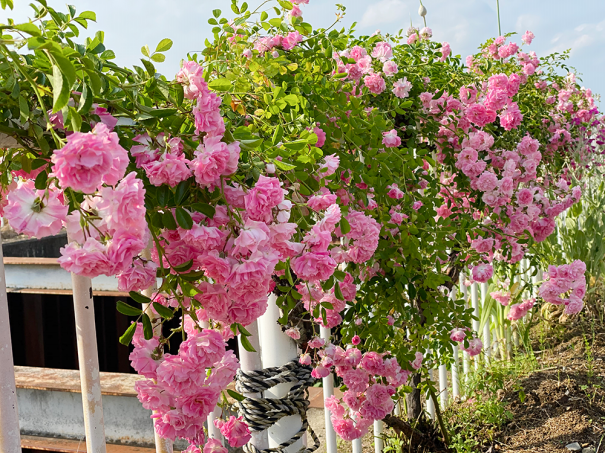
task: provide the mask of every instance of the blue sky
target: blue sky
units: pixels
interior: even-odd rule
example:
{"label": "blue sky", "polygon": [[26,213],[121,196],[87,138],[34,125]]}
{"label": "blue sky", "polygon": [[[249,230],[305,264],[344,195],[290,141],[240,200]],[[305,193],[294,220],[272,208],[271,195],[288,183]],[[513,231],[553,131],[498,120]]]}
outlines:
{"label": "blue sky", "polygon": [[[140,64],[140,47],[147,44],[153,49],[162,38],[171,38],[175,43],[165,62],[157,65],[159,71],[168,75],[177,71],[179,62],[187,53],[202,49],[205,38],[210,37],[211,26],[206,22],[216,7],[230,12],[230,0],[103,0],[70,0],[78,11],[93,10],[97,13],[97,23],[91,25],[90,30],[104,29],[107,47],[115,51],[118,63],[124,65]],[[570,63],[581,75],[583,85],[605,95],[605,0],[500,0],[502,32],[523,32],[529,29],[537,36],[530,49],[541,55],[572,48]],[[433,29],[434,39],[449,42],[454,53],[463,57],[474,52],[479,44],[490,37],[497,36],[496,0],[423,0],[428,11],[427,25]],[[347,27],[354,22],[358,22],[357,31],[368,35],[379,29],[383,32],[394,32],[409,25],[411,18],[415,25],[421,25],[421,19],[418,15],[418,0],[310,0],[310,4],[302,6],[305,20],[315,27],[330,25],[334,19],[335,3],[341,3],[348,9],[342,24]],[[15,0],[14,12],[0,11],[0,22],[5,23],[7,17],[24,20],[29,12],[28,0]],[[57,9],[64,9],[62,1],[48,0]],[[248,0],[250,7],[255,7],[260,1]]]}

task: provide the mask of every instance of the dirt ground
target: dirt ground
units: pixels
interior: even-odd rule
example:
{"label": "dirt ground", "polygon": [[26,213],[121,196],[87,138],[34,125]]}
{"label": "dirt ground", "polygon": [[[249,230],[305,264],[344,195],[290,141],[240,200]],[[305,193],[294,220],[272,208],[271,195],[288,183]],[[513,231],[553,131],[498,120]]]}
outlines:
{"label": "dirt ground", "polygon": [[[540,355],[538,362],[542,368],[517,381],[518,387],[511,382],[503,396],[503,400],[514,416],[497,438],[501,441],[494,444],[492,451],[511,452],[568,452],[565,446],[576,441],[583,447],[588,448],[593,447],[595,451],[605,451],[605,328],[591,330],[590,326],[577,324],[569,329],[560,343],[551,349],[546,348]],[[526,396],[524,402],[520,401],[518,388],[521,387]]]}

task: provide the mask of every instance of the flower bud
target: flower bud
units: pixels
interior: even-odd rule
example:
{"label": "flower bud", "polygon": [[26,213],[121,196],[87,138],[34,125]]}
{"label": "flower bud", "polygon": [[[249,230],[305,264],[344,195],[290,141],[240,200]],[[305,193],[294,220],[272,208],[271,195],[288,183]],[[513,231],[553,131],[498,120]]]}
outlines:
{"label": "flower bud", "polygon": [[424,18],[426,16],[427,12],[427,10],[425,6],[421,4],[419,8],[418,13],[420,16]]}

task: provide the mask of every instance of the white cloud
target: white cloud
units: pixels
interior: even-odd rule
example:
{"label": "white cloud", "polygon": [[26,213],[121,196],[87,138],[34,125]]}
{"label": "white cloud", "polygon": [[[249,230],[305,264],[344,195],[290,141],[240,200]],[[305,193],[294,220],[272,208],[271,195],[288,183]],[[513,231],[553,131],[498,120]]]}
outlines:
{"label": "white cloud", "polygon": [[359,27],[372,27],[384,24],[388,24],[397,21],[402,21],[405,17],[407,10],[404,3],[400,0],[382,0],[369,6],[364,13]]}

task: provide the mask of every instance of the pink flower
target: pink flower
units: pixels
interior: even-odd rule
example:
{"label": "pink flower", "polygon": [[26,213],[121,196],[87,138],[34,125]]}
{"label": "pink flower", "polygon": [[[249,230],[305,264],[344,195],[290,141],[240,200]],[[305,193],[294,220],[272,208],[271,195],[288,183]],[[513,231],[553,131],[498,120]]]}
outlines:
{"label": "pink flower", "polygon": [[509,304],[511,296],[510,292],[504,291],[505,290],[501,290],[498,292],[491,292],[490,295],[493,299],[500,303],[501,305],[506,306]]}
{"label": "pink flower", "polygon": [[505,130],[509,131],[518,127],[521,123],[523,119],[523,115],[520,111],[518,106],[516,102],[511,102],[502,113],[499,114],[500,119],[500,123]]}
{"label": "pink flower", "polygon": [[383,132],[383,137],[382,144],[386,146],[387,147],[399,147],[401,144],[401,139],[398,137],[397,132],[395,129],[391,129],[393,130],[387,132]]}
{"label": "pink flower", "polygon": [[240,447],[248,443],[251,438],[251,435],[247,424],[243,421],[243,417],[237,417],[231,416],[227,421],[215,420],[215,426],[219,429],[221,433],[228,441],[230,446],[235,448]]}
{"label": "pink flower", "polygon": [[192,172],[188,166],[191,162],[186,159],[184,155],[177,156],[169,153],[164,153],[159,160],[154,161],[141,165],[148,177],[151,184],[156,186],[160,186],[164,184],[174,187],[191,176]]}
{"label": "pink flower", "polygon": [[110,131],[104,123],[98,123],[90,133],[75,132],[67,137],[67,143],[63,148],[55,150],[51,160],[53,164],[53,174],[57,177],[62,188],[70,187],[74,190],[86,193],[92,193],[103,184],[114,185],[123,177],[129,161],[127,151],[120,146],[117,134]]}
{"label": "pink flower", "polygon": [[46,198],[44,190],[35,190],[34,181],[29,180],[24,182],[18,182],[16,188],[9,192],[6,198],[7,203],[4,209],[4,215],[17,233],[23,233],[35,237],[40,238],[60,233],[62,222],[66,219],[68,207],[63,205],[59,198],[62,194],[55,188],[49,188]]}
{"label": "pink flower", "polygon": [[293,327],[288,329],[284,332],[287,336],[288,336],[294,340],[296,340],[300,339],[300,331],[297,327]]}
{"label": "pink flower", "polygon": [[137,178],[135,172],[131,172],[119,183],[115,189],[110,187],[103,187],[100,192],[100,198],[97,205],[100,215],[110,230],[127,229],[134,233],[141,234],[147,230],[145,200],[145,190],[143,186],[143,182]]}
{"label": "pink flower", "polygon": [[417,41],[418,41],[419,37],[417,33],[412,33],[412,34],[408,36],[407,41],[406,41],[409,46]]}
{"label": "pink flower", "polygon": [[317,147],[321,148],[325,143],[326,138],[326,134],[321,128],[317,127],[313,128],[313,132],[317,135],[318,139],[315,145]]}
{"label": "pink flower", "polygon": [[308,346],[313,349],[317,349],[323,347],[325,344],[325,340],[321,338],[317,337],[315,337],[310,341],[308,342]]}
{"label": "pink flower", "polygon": [[378,59],[383,62],[392,58],[393,56],[392,49],[389,43],[383,41],[377,43],[374,48],[371,54],[372,57]]}
{"label": "pink flower", "polygon": [[283,38],[282,43],[282,48],[285,50],[289,50],[293,49],[296,45],[302,41],[303,39],[302,35],[297,31],[292,32],[288,33],[288,35]]}
{"label": "pink flower", "polygon": [[443,42],[440,51],[442,54],[442,55],[439,59],[439,61],[443,62],[447,59],[451,52],[451,48],[449,43],[447,42]]}
{"label": "pink flower", "polygon": [[470,340],[469,339],[469,344],[468,348],[463,347],[462,345],[462,349],[467,352],[470,356],[475,356],[479,354],[480,353],[483,346],[482,341],[478,338],[474,338]]}
{"label": "pink flower", "polygon": [[483,263],[473,267],[472,274],[473,279],[477,282],[485,283],[492,277],[493,273],[493,269],[492,265]]}
{"label": "pink flower", "polygon": [[221,444],[219,440],[210,438],[212,439],[208,439],[207,443],[204,445],[203,449],[203,453],[228,453],[228,450]]}
{"label": "pink flower", "polygon": [[423,202],[421,201],[415,201],[412,206],[412,209],[417,211],[423,206]]}
{"label": "pink flower", "polygon": [[92,237],[88,237],[82,246],[74,242],[69,243],[67,246],[60,249],[61,257],[57,260],[63,269],[85,277],[93,278],[103,274],[110,275],[112,265],[107,256],[107,250],[105,246]]}
{"label": "pink flower", "polygon": [[397,74],[398,70],[398,66],[397,65],[394,61],[390,60],[387,61],[383,63],[383,71],[386,77],[391,77]]}
{"label": "pink flower", "polygon": [[396,97],[401,98],[407,98],[412,87],[412,83],[408,81],[406,77],[402,78],[404,79],[400,79],[393,84],[393,90],[392,90]]}
{"label": "pink flower", "polygon": [[155,410],[166,411],[170,410],[171,400],[169,393],[165,391],[160,387],[149,380],[142,380],[140,381],[136,381],[134,387],[137,393],[137,397],[142,404],[143,407],[148,410]]}
{"label": "pink flower", "polygon": [[532,42],[535,37],[535,35],[530,31],[526,31],[523,36],[522,38],[522,42],[528,45],[531,45]]}
{"label": "pink flower", "polygon": [[351,342],[354,345],[359,345],[361,341],[360,337],[357,335],[356,335],[352,337]]}
{"label": "pink flower", "polygon": [[318,379],[322,379],[326,377],[330,374],[330,369],[323,366],[318,366],[312,370],[311,375],[313,378]]}
{"label": "pink flower", "polygon": [[421,368],[423,359],[424,357],[422,353],[420,352],[416,352],[415,355],[415,360],[410,363],[413,369],[419,370]]}
{"label": "pink flower", "polygon": [[528,206],[532,204],[534,195],[532,190],[525,188],[520,190],[517,194],[517,201],[520,206]]}
{"label": "pink flower", "polygon": [[534,305],[536,299],[529,299],[522,302],[523,303],[515,304],[510,306],[510,310],[507,317],[510,321],[518,320],[524,317],[527,313]]}
{"label": "pink flower", "polygon": [[367,388],[369,380],[368,372],[362,369],[351,369],[343,374],[342,378],[344,383],[350,391],[357,392],[363,392]]}
{"label": "pink flower", "polygon": [[301,365],[310,366],[312,362],[312,359],[310,355],[305,353],[299,357],[299,362]]}
{"label": "pink flower", "polygon": [[454,328],[450,333],[450,338],[452,341],[459,342],[459,343],[463,341],[466,336],[466,334],[465,329],[461,328]]}
{"label": "pink flower", "polygon": [[207,84],[203,77],[203,70],[199,64],[194,61],[183,61],[182,67],[176,76],[176,81],[183,85],[184,94],[187,99],[195,99],[207,91]]}
{"label": "pink flower", "polygon": [[156,282],[156,271],[158,266],[152,261],[134,260],[132,265],[121,272],[118,276],[118,290],[127,292],[132,291],[141,291],[150,287]]}
{"label": "pink flower", "polygon": [[347,441],[351,441],[360,438],[364,433],[360,429],[356,427],[354,421],[348,418],[346,419],[337,417],[334,415],[332,415],[331,420],[335,431],[343,440]]}
{"label": "pink flower", "polygon": [[369,373],[377,375],[382,375],[385,370],[382,355],[374,351],[369,351],[364,354],[359,365],[362,368],[368,371]]}
{"label": "pink flower", "polygon": [[328,280],[336,268],[337,264],[330,256],[327,252],[321,252],[319,253],[305,253],[301,256],[297,257],[292,260],[292,268],[298,277],[304,280]]}
{"label": "pink flower", "polygon": [[391,190],[386,194],[391,198],[396,199],[402,199],[404,195],[403,191],[401,191],[398,187],[398,185],[394,183],[394,184],[386,187]]}
{"label": "pink flower", "polygon": [[278,179],[261,175],[256,184],[244,197],[246,211],[251,219],[258,221],[270,222],[272,216],[270,211],[284,200],[283,190],[281,189],[281,185]]}
{"label": "pink flower", "polygon": [[364,77],[364,83],[370,92],[377,95],[383,92],[386,88],[386,84],[384,80],[379,73],[373,73]]}
{"label": "pink flower", "polygon": [[210,329],[204,329],[203,331],[191,336],[181,344],[179,351],[179,356],[188,361],[198,368],[211,367],[214,363],[219,362],[226,352],[225,343],[221,335],[217,331]]}
{"label": "pink flower", "polygon": [[222,99],[213,92],[205,92],[203,95],[198,97],[193,109],[195,128],[195,133],[206,132],[209,136],[222,137],[225,131],[225,125],[220,113],[219,107],[221,106]]}
{"label": "pink flower", "polygon": [[428,27],[423,27],[419,32],[420,37],[424,38],[422,39],[427,39],[432,37],[432,30]]}
{"label": "pink flower", "polygon": [[243,56],[247,58],[252,58],[253,54],[251,50],[249,49],[245,49],[242,53]]}
{"label": "pink flower", "polygon": [[494,190],[498,185],[498,180],[497,176],[493,173],[485,171],[487,172],[482,173],[480,177],[478,178],[477,183],[477,189],[481,191],[486,192]]}
{"label": "pink flower", "polygon": [[195,152],[196,157],[191,161],[194,171],[196,182],[203,187],[210,187],[216,185],[221,175],[226,174],[227,165],[231,156],[227,144],[221,141],[221,137],[204,137],[204,145],[200,145]]}
{"label": "pink flower", "polygon": [[324,157],[324,162],[320,165],[319,169],[319,173],[323,176],[329,176],[335,173],[335,172],[338,167],[340,162],[340,158],[337,155],[333,154]]}

